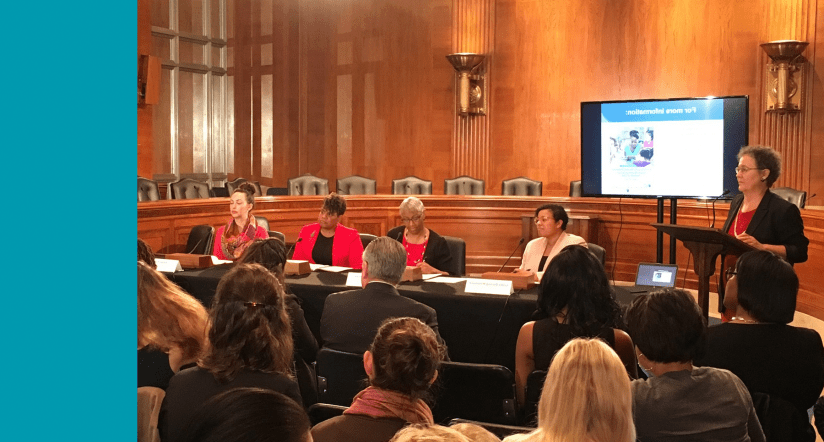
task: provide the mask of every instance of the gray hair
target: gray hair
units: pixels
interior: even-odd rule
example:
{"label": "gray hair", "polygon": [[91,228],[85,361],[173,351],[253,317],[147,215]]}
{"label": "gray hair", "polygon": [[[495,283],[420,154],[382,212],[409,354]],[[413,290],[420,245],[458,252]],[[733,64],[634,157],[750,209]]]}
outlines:
{"label": "gray hair", "polygon": [[381,280],[393,284],[398,284],[401,280],[406,267],[407,259],[407,254],[405,249],[401,243],[389,237],[383,236],[370,242],[366,248],[362,256],[363,260],[368,266],[368,273],[370,278]]}
{"label": "gray hair", "polygon": [[399,211],[408,211],[419,214],[424,212],[425,208],[421,200],[414,196],[410,196],[403,200],[399,207]]}

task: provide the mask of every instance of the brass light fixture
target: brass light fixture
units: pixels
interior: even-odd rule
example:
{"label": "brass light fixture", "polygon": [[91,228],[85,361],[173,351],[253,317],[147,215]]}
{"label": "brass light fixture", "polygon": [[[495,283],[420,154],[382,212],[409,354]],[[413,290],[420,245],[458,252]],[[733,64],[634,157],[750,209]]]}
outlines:
{"label": "brass light fixture", "polygon": [[775,112],[779,114],[794,113],[801,111],[802,88],[804,83],[804,66],[805,60],[800,56],[809,43],[795,40],[778,40],[760,45],[772,61],[766,65],[765,90],[767,112]]}
{"label": "brass light fixture", "polygon": [[470,113],[484,115],[486,114],[486,91],[484,85],[484,74],[472,74],[472,71],[477,69],[484,60],[485,56],[481,54],[467,53],[455,53],[445,56],[457,71],[459,78],[458,98],[460,115],[465,116]]}

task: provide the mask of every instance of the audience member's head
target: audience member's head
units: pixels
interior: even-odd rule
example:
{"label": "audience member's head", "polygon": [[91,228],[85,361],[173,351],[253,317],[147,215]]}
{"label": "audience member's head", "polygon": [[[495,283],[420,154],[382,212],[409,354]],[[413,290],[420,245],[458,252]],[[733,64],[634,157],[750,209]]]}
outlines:
{"label": "audience member's head", "polygon": [[431,383],[435,380],[439,366],[444,357],[445,350],[438,342],[435,334],[431,328],[416,318],[404,317],[387,319],[383,322],[365,356],[365,367],[372,387],[399,392],[414,399],[426,398]]}
{"label": "audience member's head", "polygon": [[210,326],[209,337],[211,346],[199,365],[207,369],[220,381],[231,380],[243,368],[269,373],[278,373],[290,376],[293,350],[291,323],[285,308],[283,290],[275,275],[259,264],[238,264],[222,277],[217,287],[210,311]]}
{"label": "audience member's head", "polygon": [[706,324],[700,308],[690,294],[681,289],[666,289],[635,298],[628,309],[626,316],[629,333],[636,347],[650,361],[660,363],[689,362],[703,355],[706,345]]}
{"label": "audience member's head", "polygon": [[576,338],[568,342],[554,357],[549,368],[538,407],[538,428],[546,441],[573,441],[630,442],[636,440],[632,412],[632,398],[629,378],[622,362],[613,349],[601,340]]}
{"label": "audience member's head", "polygon": [[311,425],[307,415],[302,406],[283,394],[270,390],[255,388],[235,388],[212,397],[201,406],[194,415],[183,433],[182,442],[308,442]]}
{"label": "audience member's head", "polygon": [[152,250],[150,246],[140,239],[137,239],[138,245],[138,261],[142,261],[144,262],[153,268],[157,268],[154,255]]}
{"label": "audience member's head", "polygon": [[579,245],[570,245],[563,248],[550,262],[540,282],[538,298],[538,308],[549,317],[564,316],[564,323],[569,324],[578,335],[588,335],[605,326],[620,328],[621,323],[619,307],[612,294],[607,276],[601,263],[587,248]]}
{"label": "audience member's head", "polygon": [[395,284],[400,282],[406,268],[407,258],[407,253],[402,244],[388,237],[384,236],[377,238],[369,243],[364,251],[362,256],[363,262],[363,276],[371,281],[375,279]]}
{"label": "audience member's head", "polygon": [[502,440],[491,432],[483,427],[479,425],[471,423],[458,423],[456,424],[450,425],[450,428],[462,434],[471,442],[499,442]]}
{"label": "audience member's head", "polygon": [[390,442],[474,442],[453,428],[438,425],[434,425],[414,424],[406,427],[397,432]]}
{"label": "audience member's head", "polygon": [[738,305],[748,312],[756,321],[763,322],[787,324],[793,321],[796,305],[796,301],[799,284],[798,278],[790,264],[779,256],[769,251],[754,250],[745,253],[740,256],[736,264],[736,274],[728,281],[728,288],[732,283],[736,288],[731,291],[737,293]]}
{"label": "audience member's head", "polygon": [[181,353],[183,360],[195,360],[205,345],[208,322],[208,313],[201,303],[148,264],[138,260],[137,266],[138,278],[137,298],[138,304],[138,348],[153,346],[167,352],[176,347]]}
{"label": "audience member's head", "polygon": [[261,265],[277,276],[278,280],[283,284],[284,278],[284,265],[286,261],[286,248],[284,243],[278,238],[268,238],[266,239],[256,239],[248,246],[236,263],[245,263],[247,264],[256,263]]}

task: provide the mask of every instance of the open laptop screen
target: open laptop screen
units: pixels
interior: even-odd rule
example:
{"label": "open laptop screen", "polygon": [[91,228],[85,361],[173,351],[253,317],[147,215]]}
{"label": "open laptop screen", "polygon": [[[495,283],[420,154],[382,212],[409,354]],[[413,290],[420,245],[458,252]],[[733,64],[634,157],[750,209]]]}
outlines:
{"label": "open laptop screen", "polygon": [[641,286],[652,286],[669,288],[675,286],[677,271],[677,265],[673,264],[643,263],[639,263],[635,284]]}

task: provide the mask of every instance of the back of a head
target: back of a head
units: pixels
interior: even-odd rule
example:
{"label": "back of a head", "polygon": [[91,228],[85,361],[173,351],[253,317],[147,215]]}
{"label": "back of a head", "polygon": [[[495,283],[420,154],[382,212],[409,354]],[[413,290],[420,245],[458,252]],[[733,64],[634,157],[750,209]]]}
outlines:
{"label": "back of a head", "polygon": [[576,338],[570,341],[555,355],[549,368],[539,404],[538,415],[538,426],[546,441],[568,442],[587,441],[610,442],[630,442],[635,440],[635,432],[632,414],[632,399],[629,378],[621,361],[613,349],[601,340]]}
{"label": "back of a head", "polygon": [[201,365],[208,369],[220,380],[232,379],[237,372],[244,367],[258,371],[290,375],[293,345],[290,319],[285,309],[283,289],[275,276],[259,264],[237,264],[220,279],[210,311],[211,328],[209,332],[210,346],[208,354],[201,360]]}
{"label": "back of a head", "polygon": [[629,333],[634,343],[645,357],[651,361],[662,363],[678,362],[687,363],[703,355],[706,345],[706,323],[700,308],[690,294],[681,289],[666,289],[635,298],[628,309],[626,317]]}
{"label": "back of a head", "polygon": [[768,251],[756,250],[745,253],[740,256],[736,264],[736,277],[738,303],[755,319],[761,322],[787,324],[793,321],[796,306],[796,302],[799,285],[799,280],[792,266],[778,255]]}
{"label": "back of a head", "polygon": [[153,268],[156,268],[156,264],[154,255],[152,250],[150,246],[140,239],[137,239],[138,245],[138,260],[144,262]]}
{"label": "back of a head", "polygon": [[387,319],[381,325],[369,349],[373,358],[373,375],[370,382],[373,387],[402,393],[414,399],[424,398],[444,356],[445,350],[438,343],[435,334],[431,328],[416,318],[404,317]]}
{"label": "back of a head", "polygon": [[278,238],[269,238],[265,239],[257,239],[250,244],[236,262],[239,263],[256,263],[261,265],[276,275],[280,279],[282,279],[286,257],[286,248],[284,243]]}
{"label": "back of a head", "polygon": [[450,425],[450,428],[462,434],[471,442],[499,442],[502,440],[491,432],[480,425],[469,423],[457,423],[459,424]]}
{"label": "back of a head", "polygon": [[407,254],[402,244],[386,236],[382,236],[377,238],[369,243],[363,253],[363,261],[367,263],[369,276],[374,279],[378,279],[384,281],[397,285],[400,281],[406,268],[407,258]]}
{"label": "back of a head", "polygon": [[475,442],[468,438],[456,430],[452,428],[434,424],[432,425],[414,424],[406,427],[397,432],[390,442]]}
{"label": "back of a head", "polygon": [[274,391],[255,388],[236,388],[212,397],[201,406],[193,416],[183,434],[182,442],[307,442],[311,426],[309,419],[302,406],[283,394]]}

